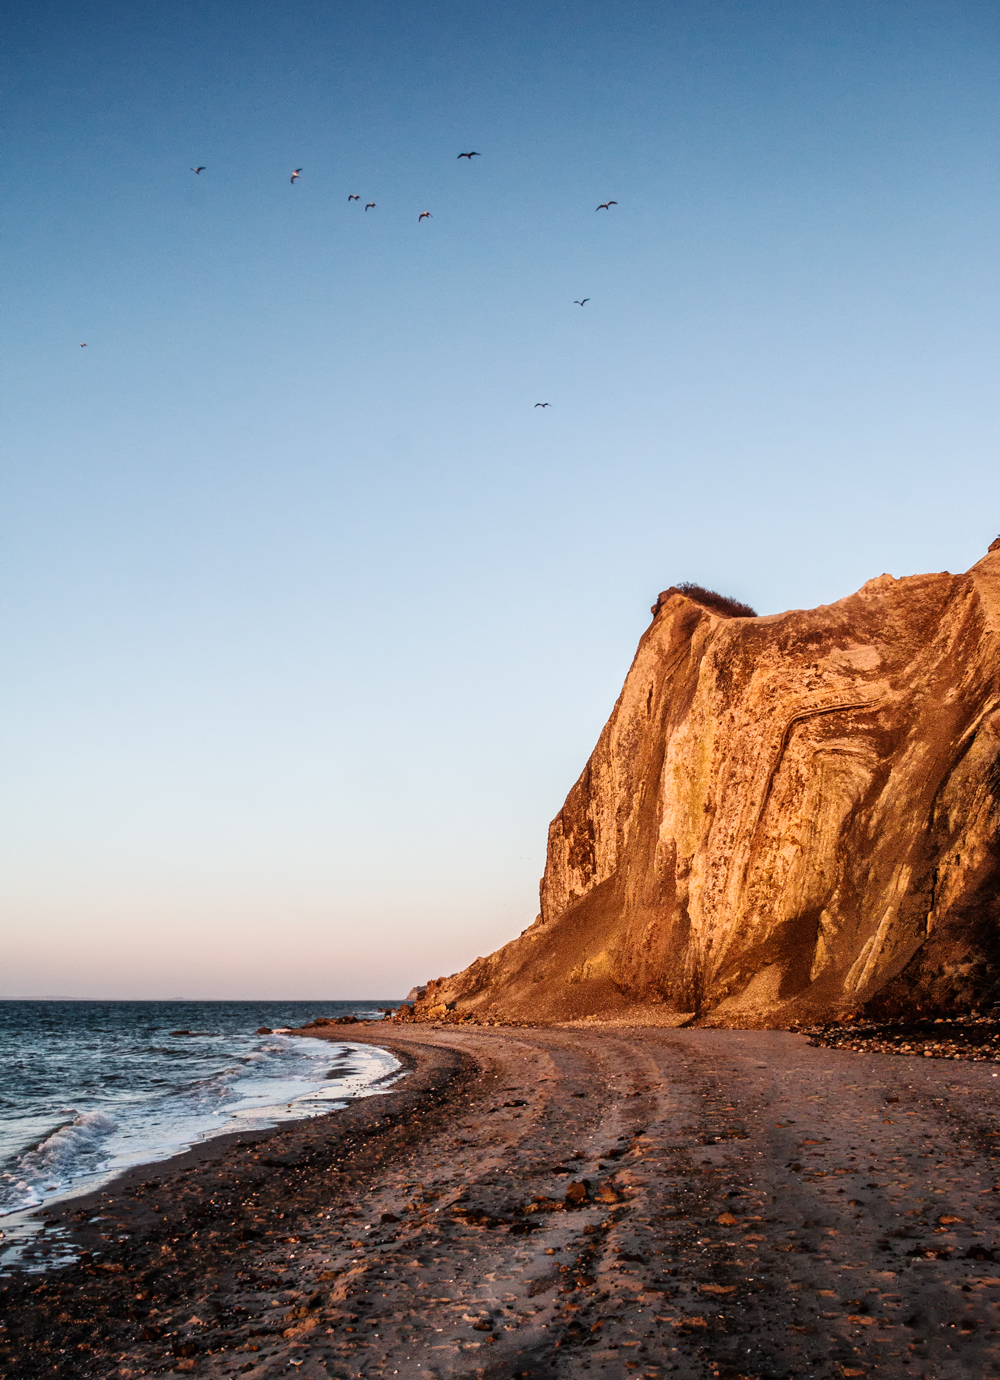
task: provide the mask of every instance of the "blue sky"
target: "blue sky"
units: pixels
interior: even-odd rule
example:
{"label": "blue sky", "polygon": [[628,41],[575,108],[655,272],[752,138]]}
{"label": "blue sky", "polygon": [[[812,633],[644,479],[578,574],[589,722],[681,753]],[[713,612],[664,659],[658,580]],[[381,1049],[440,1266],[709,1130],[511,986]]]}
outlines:
{"label": "blue sky", "polygon": [[0,887],[8,945],[0,993],[112,996],[390,996],[490,950],[534,919],[547,825],[582,766],[611,708],[658,590],[691,578],[771,612],[835,600],[878,573],[968,568],[1000,529],[997,402],[998,42],[996,8],[982,3],[541,4],[37,3],[8,7],[3,363],[6,422],[0,505]]}

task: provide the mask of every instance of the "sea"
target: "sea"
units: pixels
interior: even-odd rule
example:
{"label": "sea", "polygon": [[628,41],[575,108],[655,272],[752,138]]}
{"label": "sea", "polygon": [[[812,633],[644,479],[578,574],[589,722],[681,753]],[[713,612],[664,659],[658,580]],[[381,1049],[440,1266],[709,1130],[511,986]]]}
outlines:
{"label": "sea", "polygon": [[159,1161],[214,1136],[334,1112],[352,1099],[383,1091],[403,1070],[390,1052],[362,1044],[288,1036],[285,1032],[316,1018],[349,1015],[376,1022],[397,1000],[362,1001],[128,1001],[0,1000],[0,1270],[16,1263],[31,1232],[32,1212],[48,1203],[95,1189],[132,1166]]}

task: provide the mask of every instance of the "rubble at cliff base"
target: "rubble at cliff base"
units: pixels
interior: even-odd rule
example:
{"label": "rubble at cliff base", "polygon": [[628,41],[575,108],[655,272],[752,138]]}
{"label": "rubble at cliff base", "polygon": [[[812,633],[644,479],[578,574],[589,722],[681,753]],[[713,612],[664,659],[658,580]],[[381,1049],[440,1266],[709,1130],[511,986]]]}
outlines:
{"label": "rubble at cliff base", "polygon": [[878,1053],[982,1062],[1000,1062],[1000,1008],[988,1014],[975,1013],[950,1017],[875,1022],[862,1020],[836,1024],[821,1024],[798,1028],[798,1033],[810,1036],[809,1045],[853,1052]]}

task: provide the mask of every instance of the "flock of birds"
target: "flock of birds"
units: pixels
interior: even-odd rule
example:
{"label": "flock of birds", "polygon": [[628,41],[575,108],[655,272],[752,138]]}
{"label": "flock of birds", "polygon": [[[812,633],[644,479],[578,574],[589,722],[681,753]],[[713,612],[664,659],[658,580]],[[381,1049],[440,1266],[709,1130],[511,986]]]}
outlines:
{"label": "flock of birds", "polygon": [[[471,160],[482,155],[476,151],[461,152],[456,158]],[[614,200],[609,200],[595,207],[595,211],[608,210],[619,203]],[[303,168],[294,168],[289,181],[293,186],[301,177]],[[206,164],[190,168],[194,174],[199,175],[207,170]],[[428,211],[423,211],[418,216],[418,224],[425,219],[433,218],[432,213]],[[582,299],[574,299],[574,305],[585,306],[590,300],[589,296]],[[360,194],[349,194],[348,203],[361,201]],[[373,201],[364,205],[364,212],[377,208],[377,204]],[[534,408],[547,408],[552,405],[547,402],[535,403]],[[87,342],[81,342],[81,348],[87,348]]]}

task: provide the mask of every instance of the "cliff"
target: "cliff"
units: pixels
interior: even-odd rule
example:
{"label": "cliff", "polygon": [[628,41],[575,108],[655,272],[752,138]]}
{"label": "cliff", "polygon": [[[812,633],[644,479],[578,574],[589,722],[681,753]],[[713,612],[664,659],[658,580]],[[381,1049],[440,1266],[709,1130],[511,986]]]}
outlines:
{"label": "cliff", "polygon": [[865,1009],[883,1015],[963,1009],[1000,999],[1000,654],[1000,539],[969,573],[877,578],[835,605],[768,616],[733,616],[675,588],[660,596],[607,727],[550,829],[539,917],[519,938],[455,976],[429,983],[413,1014],[549,1021],[630,1013],[632,1017],[724,1025],[778,1025]]}

